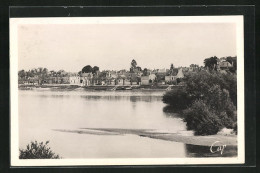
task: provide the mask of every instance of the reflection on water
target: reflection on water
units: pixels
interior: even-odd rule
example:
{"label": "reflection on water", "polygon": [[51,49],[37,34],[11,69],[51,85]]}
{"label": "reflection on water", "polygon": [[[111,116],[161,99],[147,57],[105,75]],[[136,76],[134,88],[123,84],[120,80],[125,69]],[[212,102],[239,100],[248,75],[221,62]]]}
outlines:
{"label": "reflection on water", "polygon": [[177,114],[164,111],[166,105],[162,101],[163,91],[105,91],[65,91],[35,90],[19,90],[19,147],[24,148],[31,140],[45,141],[50,139],[50,147],[64,158],[119,158],[142,157],[146,158],[157,157],[189,157],[194,153],[192,149],[183,143],[159,140],[132,135],[96,135],[86,134],[64,133],[52,130],[55,129],[62,129],[73,130],[83,128],[113,128],[136,129],[153,129],[157,131],[176,133],[186,130],[186,126],[181,117]]}
{"label": "reflection on water", "polygon": [[167,105],[163,107],[163,112],[164,112],[166,117],[173,118],[182,118],[183,119],[184,118],[182,112],[181,114],[181,110],[176,109],[171,106]]}
{"label": "reflection on water", "polygon": [[80,97],[90,100],[88,99],[97,100],[101,99],[106,100],[120,101],[123,100],[130,100],[132,102],[145,101],[143,102],[159,101],[161,100],[161,97],[155,96],[121,96],[107,95],[103,96],[93,95],[84,95],[86,96],[82,96]]}

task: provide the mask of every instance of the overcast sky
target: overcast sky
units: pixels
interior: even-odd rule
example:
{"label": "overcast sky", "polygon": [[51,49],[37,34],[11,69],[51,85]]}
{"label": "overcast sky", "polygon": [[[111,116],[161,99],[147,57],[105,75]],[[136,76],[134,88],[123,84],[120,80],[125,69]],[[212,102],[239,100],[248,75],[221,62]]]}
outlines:
{"label": "overcast sky", "polygon": [[236,24],[182,24],[170,23],[170,24],[72,24],[46,24],[38,25],[32,24],[20,25],[18,31],[18,50],[19,70],[23,69],[28,70],[32,68],[45,67],[51,70],[57,70],[64,69],[65,71],[76,72],[80,71],[85,65],[99,66],[101,70],[109,69],[112,70],[129,69],[131,60],[135,59],[141,68],[170,68],[170,64],[173,63],[175,67],[182,66],[188,66],[191,64],[196,64],[203,65],[203,60],[208,57],[215,56],[219,57],[236,55]]}

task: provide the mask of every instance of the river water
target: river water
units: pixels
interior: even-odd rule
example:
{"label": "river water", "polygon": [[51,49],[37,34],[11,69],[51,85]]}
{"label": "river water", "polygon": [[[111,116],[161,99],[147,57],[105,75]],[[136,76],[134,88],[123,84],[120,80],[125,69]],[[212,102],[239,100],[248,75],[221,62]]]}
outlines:
{"label": "river water", "polygon": [[58,154],[63,158],[154,158],[163,157],[167,158],[171,157],[178,158],[193,156],[190,150],[194,147],[182,143],[155,139],[143,137],[136,135],[101,135],[87,134],[71,133],[56,131],[53,129],[78,130],[82,128],[107,128],[130,129],[152,129],[159,132],[166,132],[181,133],[186,131],[186,126],[181,117],[177,114],[164,112],[163,110],[166,105],[162,102],[163,91],[88,91],[84,90],[62,91],[46,89],[36,89],[34,90],[19,90],[19,147],[24,149],[30,141],[50,141],[49,145],[54,152]]}

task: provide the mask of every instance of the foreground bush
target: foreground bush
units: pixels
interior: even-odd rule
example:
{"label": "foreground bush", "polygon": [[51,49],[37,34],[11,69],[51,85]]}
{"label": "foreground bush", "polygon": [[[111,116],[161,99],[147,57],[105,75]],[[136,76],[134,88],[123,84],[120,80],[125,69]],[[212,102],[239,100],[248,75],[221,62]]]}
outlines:
{"label": "foreground bush", "polygon": [[186,109],[183,114],[184,114],[185,118],[184,120],[187,124],[188,131],[189,130],[194,130],[196,136],[197,135],[212,135],[217,133],[223,126],[218,116],[212,112],[209,108],[202,100],[198,100],[193,103],[190,108]]}
{"label": "foreground bush", "polygon": [[188,94],[183,88],[179,88],[181,89],[177,89],[171,90],[165,93],[162,100],[163,100],[164,103],[168,104],[173,107],[173,108],[177,110],[181,110],[187,108],[187,106],[191,104],[192,103],[192,99]]}
{"label": "foreground bush", "polygon": [[221,90],[218,85],[213,85],[208,91],[208,95],[202,100],[197,100],[192,104],[190,108],[186,109],[184,112],[184,117],[185,117],[184,121],[187,122],[187,126],[188,130],[194,130],[196,135],[211,135],[215,134],[224,127],[229,128],[236,128],[236,109],[231,100],[229,94],[227,90]]}
{"label": "foreground bush", "polygon": [[237,95],[237,84],[236,75],[232,74],[224,74],[216,72],[211,73],[206,71],[202,71],[200,72],[187,74],[184,80],[185,85],[182,89],[174,90],[167,92],[163,97],[163,102],[173,107],[173,109],[180,109],[184,110],[184,118],[187,123],[187,128],[190,130],[194,130],[196,135],[210,135],[215,134],[223,127],[236,129],[236,123],[237,117],[236,113]]}
{"label": "foreground bush", "polygon": [[220,119],[223,126],[229,128],[233,128],[235,123],[237,119],[236,110],[236,108],[230,98],[229,93],[228,91],[224,89],[222,91],[219,85],[213,85],[209,90],[209,94],[204,99],[204,101],[208,106]]}
{"label": "foreground bush", "polygon": [[19,150],[20,152],[19,158],[22,159],[59,159],[60,157],[60,156],[55,154],[48,146],[49,141],[44,142],[46,143],[40,142],[39,144],[36,140],[35,142],[31,142],[31,143],[27,145],[26,149],[21,149]]}

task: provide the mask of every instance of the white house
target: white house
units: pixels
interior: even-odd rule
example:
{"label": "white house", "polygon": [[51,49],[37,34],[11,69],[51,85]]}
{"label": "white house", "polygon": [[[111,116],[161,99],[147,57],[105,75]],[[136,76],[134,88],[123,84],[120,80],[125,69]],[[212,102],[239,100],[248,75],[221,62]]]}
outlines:
{"label": "white house", "polygon": [[71,76],[69,77],[70,85],[80,85],[80,76]]}
{"label": "white house", "polygon": [[70,85],[74,85],[87,86],[91,85],[92,77],[93,79],[93,74],[91,73],[82,73],[81,76],[77,75],[75,76],[71,76],[69,77],[69,81]]}
{"label": "white house", "polygon": [[184,76],[182,69],[183,68],[179,68],[178,71],[177,75],[175,76],[173,75],[165,76],[165,82],[171,82],[177,80],[179,78],[183,78]]}
{"label": "white house", "polygon": [[148,76],[141,76],[141,84],[144,85],[148,85],[152,83],[153,83],[156,78],[156,75],[155,74],[151,74]]}
{"label": "white house", "polygon": [[171,76],[165,76],[165,82],[169,82],[174,81],[177,79],[177,76],[169,75]]}

